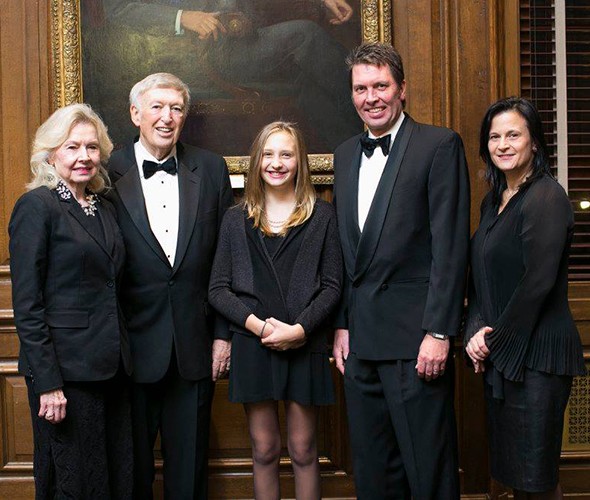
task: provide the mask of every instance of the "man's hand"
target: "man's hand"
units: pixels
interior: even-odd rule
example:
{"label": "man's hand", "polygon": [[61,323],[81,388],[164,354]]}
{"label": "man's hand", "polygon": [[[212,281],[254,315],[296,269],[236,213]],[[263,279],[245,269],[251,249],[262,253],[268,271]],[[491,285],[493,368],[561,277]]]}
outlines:
{"label": "man's hand", "polygon": [[265,329],[263,338],[261,340],[262,344],[265,346],[275,350],[282,351],[289,349],[294,349],[300,347],[305,344],[306,340],[304,329],[300,324],[291,325],[278,320],[274,318],[268,318],[266,321],[268,324]]}
{"label": "man's hand", "polygon": [[329,22],[332,24],[337,25],[342,24],[348,21],[351,17],[353,13],[353,9],[349,6],[346,0],[324,0],[323,3],[326,8],[331,14]]}
{"label": "man's hand", "polygon": [[421,344],[417,360],[416,370],[419,377],[424,378],[428,381],[435,379],[444,374],[448,354],[450,346],[450,342],[448,338],[444,340],[436,339],[426,333]]}
{"label": "man's hand", "polygon": [[182,11],[180,22],[183,29],[192,31],[198,34],[200,40],[204,40],[212,37],[217,42],[220,33],[226,33],[226,29],[217,17],[219,12],[185,11],[184,11]]}
{"label": "man's hand", "polygon": [[349,330],[345,329],[336,329],[335,331],[333,345],[333,356],[335,360],[336,366],[342,375],[344,375],[345,369],[345,363],[347,358],[349,354]]}
{"label": "man's hand", "polygon": [[58,424],[66,417],[66,410],[67,400],[64,395],[62,389],[56,389],[51,391],[45,392],[40,395],[40,407],[38,415],[40,418],[44,418],[52,424]]}
{"label": "man's hand", "polygon": [[215,339],[212,348],[212,380],[216,381],[228,372],[230,367],[231,340]]}
{"label": "man's hand", "polygon": [[493,327],[485,326],[475,333],[468,343],[465,350],[473,363],[475,368],[476,373],[484,371],[484,362],[490,353],[490,352],[485,342],[485,335],[493,331]]}

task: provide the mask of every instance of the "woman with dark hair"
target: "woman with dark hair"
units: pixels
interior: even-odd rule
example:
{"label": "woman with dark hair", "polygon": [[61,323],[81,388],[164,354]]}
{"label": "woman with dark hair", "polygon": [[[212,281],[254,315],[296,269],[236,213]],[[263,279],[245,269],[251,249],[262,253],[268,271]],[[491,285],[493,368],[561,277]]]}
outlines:
{"label": "woman with dark hair", "polygon": [[342,261],[334,209],[329,203],[317,199],[311,180],[303,138],[294,124],[274,121],[260,131],[252,146],[248,176],[243,203],[228,210],[223,219],[211,276],[209,302],[230,321],[233,332],[229,392],[230,401],[244,403],[253,450],[254,491],[257,499],[279,499],[279,466],[281,443],[278,402],[283,400],[287,421],[288,448],[294,470],[296,498],[301,499],[320,499],[320,476],[316,440],[318,408],[334,401],[325,334],[326,321],[339,300],[342,276]]}
{"label": "woman with dark hair", "polygon": [[132,471],[131,417],[125,376],[131,372],[129,345],[124,326],[120,320],[117,290],[125,255],[124,245],[112,205],[99,194],[110,184],[104,167],[113,147],[101,118],[86,104],[74,104],[57,110],[36,131],[30,164],[33,176],[27,192],[16,202],[9,225],[11,276],[15,321],[20,343],[19,372],[25,376],[33,425],[35,486],[37,499],[131,499]]}
{"label": "woman with dark hair", "polygon": [[513,489],[515,499],[562,499],[558,475],[564,414],[574,376],[585,374],[581,342],[568,305],[568,258],[574,224],[572,207],[565,192],[550,174],[547,148],[538,112],[530,102],[522,98],[513,97],[495,102],[488,110],[482,122],[480,138],[480,155],[486,163],[490,191],[482,201],[480,225],[472,238],[469,304],[465,339],[466,351],[477,372],[484,372],[492,477]]}

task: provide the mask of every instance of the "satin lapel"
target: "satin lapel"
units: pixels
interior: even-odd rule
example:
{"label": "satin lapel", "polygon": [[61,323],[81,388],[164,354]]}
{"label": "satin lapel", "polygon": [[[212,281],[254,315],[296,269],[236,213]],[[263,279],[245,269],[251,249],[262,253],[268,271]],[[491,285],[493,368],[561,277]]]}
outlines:
{"label": "satin lapel", "polygon": [[177,245],[173,269],[173,273],[178,269],[186,253],[193,232],[197,217],[198,212],[201,187],[201,179],[194,169],[192,172],[179,158],[178,172],[179,194],[179,225]]}
{"label": "satin lapel", "polygon": [[104,227],[104,232],[106,249],[109,255],[113,256],[114,244],[114,236],[118,228],[115,227],[115,222],[111,213],[107,209],[103,209],[100,214],[101,216],[101,221]]}
{"label": "satin lapel", "polygon": [[359,168],[361,160],[361,150],[360,144],[358,141],[350,157],[351,158],[345,175],[337,181],[343,185],[342,191],[343,195],[341,200],[337,199],[337,207],[339,218],[345,233],[342,241],[343,253],[348,274],[352,277],[354,269],[358,244],[360,237],[360,231],[358,221],[358,194]]}
{"label": "satin lapel", "polygon": [[[71,216],[79,223],[82,228],[97,244],[106,254],[112,261],[112,257],[111,253],[104,243],[95,237],[87,228],[85,219],[88,217],[80,210],[74,205],[75,201],[68,201],[68,210]],[[104,220],[107,217],[103,217]]]}
{"label": "satin lapel", "polygon": [[151,230],[145,204],[141,183],[135,162],[132,167],[128,169],[126,173],[114,183],[120,198],[136,227],[147,243],[163,262],[169,266],[169,262],[157,239]]}
{"label": "satin lapel", "polygon": [[353,274],[353,280],[358,280],[367,269],[372,259],[378,244],[390,203],[401,164],[405,154],[414,125],[413,121],[407,114],[396,137],[369,211],[359,243],[357,251],[355,270]]}

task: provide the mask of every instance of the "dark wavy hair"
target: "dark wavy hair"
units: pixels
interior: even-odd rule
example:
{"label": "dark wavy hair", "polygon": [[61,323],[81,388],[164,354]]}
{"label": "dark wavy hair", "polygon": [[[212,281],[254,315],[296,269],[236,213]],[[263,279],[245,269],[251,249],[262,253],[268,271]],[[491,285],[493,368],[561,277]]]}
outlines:
{"label": "dark wavy hair", "polygon": [[480,130],[480,142],[479,153],[481,158],[486,164],[486,179],[492,192],[493,201],[497,206],[500,202],[502,193],[507,185],[504,173],[496,167],[492,160],[488,147],[490,129],[493,119],[499,114],[510,111],[515,111],[524,118],[532,140],[533,146],[537,149],[533,153],[532,174],[520,187],[527,185],[535,179],[544,175],[550,174],[549,154],[544,134],[541,118],[535,106],[529,100],[514,96],[498,100],[489,107],[484,116]]}

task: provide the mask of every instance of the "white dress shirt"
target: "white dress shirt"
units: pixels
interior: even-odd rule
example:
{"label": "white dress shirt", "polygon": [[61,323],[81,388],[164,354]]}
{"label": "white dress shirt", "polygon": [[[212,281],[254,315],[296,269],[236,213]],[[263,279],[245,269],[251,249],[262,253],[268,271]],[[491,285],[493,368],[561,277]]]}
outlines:
{"label": "white dress shirt", "polygon": [[176,252],[179,223],[179,196],[178,175],[173,175],[160,170],[148,179],[144,177],[142,165],[144,160],[160,163],[173,156],[178,161],[176,157],[176,146],[166,158],[159,160],[152,156],[138,140],[135,144],[135,154],[149,222],[152,231],[158,241],[170,263],[173,267]]}
{"label": "white dress shirt", "polygon": [[[361,156],[361,163],[359,172],[358,195],[358,219],[360,231],[362,232],[375,194],[387,161],[388,157],[384,155],[381,148],[377,146],[369,159],[363,152]],[[403,112],[391,129],[381,136],[391,134],[390,149],[394,142],[405,116]],[[377,138],[369,131],[369,138]]]}

